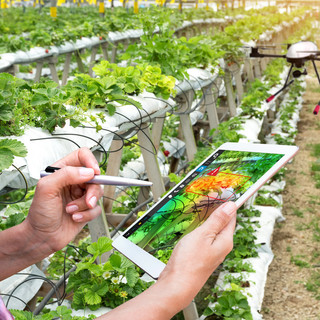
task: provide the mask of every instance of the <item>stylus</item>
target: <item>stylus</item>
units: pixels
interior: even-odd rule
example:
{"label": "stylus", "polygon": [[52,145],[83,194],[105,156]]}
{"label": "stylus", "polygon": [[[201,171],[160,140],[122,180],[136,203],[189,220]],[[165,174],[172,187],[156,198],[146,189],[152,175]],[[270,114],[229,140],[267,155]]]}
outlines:
{"label": "stylus", "polygon": [[[95,175],[94,178],[86,182],[86,183],[93,184],[110,185],[121,186],[151,186],[152,182],[148,181],[144,181],[140,180],[121,177],[114,176],[100,175]],[[45,171],[40,171],[40,176],[41,178],[47,176],[60,169],[61,168],[51,167],[47,167]]]}

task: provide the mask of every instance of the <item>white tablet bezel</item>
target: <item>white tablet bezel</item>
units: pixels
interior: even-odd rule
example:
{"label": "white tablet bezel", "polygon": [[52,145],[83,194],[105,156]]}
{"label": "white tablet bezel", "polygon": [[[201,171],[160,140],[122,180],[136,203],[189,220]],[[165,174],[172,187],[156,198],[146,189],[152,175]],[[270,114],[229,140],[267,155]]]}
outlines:
{"label": "white tablet bezel", "polygon": [[[215,153],[220,150],[228,150],[250,152],[257,152],[279,154],[283,154],[284,156],[258,180],[238,199],[235,202],[238,209],[246,201],[266,182],[298,152],[299,148],[296,146],[276,145],[268,144],[254,144],[232,143],[225,143],[211,153],[210,156],[205,159],[193,170],[189,172],[187,176],[159,201],[167,197],[190,175],[208,159]],[[124,255],[153,278],[157,279],[164,268],[166,264],[162,262],[126,238],[120,235],[113,241],[113,247]],[[156,204],[155,204],[141,217],[124,232],[126,232],[135,225],[147,214],[151,211]]]}

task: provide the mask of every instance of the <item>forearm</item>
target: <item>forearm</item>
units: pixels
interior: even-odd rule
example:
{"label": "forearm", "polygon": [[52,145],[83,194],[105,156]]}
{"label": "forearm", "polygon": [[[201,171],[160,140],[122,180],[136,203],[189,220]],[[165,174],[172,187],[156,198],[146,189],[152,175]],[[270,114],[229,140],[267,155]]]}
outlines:
{"label": "forearm", "polygon": [[51,254],[49,247],[46,243],[37,239],[35,234],[28,227],[27,223],[25,222],[11,228],[0,232],[0,280],[2,280],[41,260]]}
{"label": "forearm", "polygon": [[193,290],[188,290],[174,281],[162,281],[160,280],[141,294],[97,319],[100,320],[107,320],[111,319],[124,320],[130,319],[131,320],[163,320],[170,319],[177,313],[189,305],[193,298],[194,294]]}

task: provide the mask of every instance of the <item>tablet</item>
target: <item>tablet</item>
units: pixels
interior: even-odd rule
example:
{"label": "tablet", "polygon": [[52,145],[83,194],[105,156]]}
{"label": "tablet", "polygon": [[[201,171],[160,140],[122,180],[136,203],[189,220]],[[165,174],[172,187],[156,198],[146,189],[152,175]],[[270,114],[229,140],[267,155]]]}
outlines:
{"label": "tablet", "polygon": [[157,279],[164,268],[177,242],[184,236],[203,223],[215,208],[227,201],[234,201],[238,208],[250,197],[298,152],[297,146],[231,143],[226,143],[217,149],[168,193],[148,210],[145,214],[114,240],[113,245],[115,249],[119,251],[153,278]]}

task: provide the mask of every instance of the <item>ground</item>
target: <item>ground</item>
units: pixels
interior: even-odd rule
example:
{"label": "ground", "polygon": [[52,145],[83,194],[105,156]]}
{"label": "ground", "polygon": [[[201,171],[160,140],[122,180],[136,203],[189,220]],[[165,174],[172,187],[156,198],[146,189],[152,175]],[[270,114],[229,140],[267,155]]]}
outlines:
{"label": "ground", "polygon": [[283,213],[286,220],[276,225],[273,235],[272,248],[274,255],[274,259],[269,269],[262,310],[263,318],[267,320],[276,320],[299,319],[303,320],[320,319],[320,300],[316,300],[316,293],[307,290],[306,285],[315,285],[315,292],[320,287],[314,276],[320,272],[320,234],[319,230],[320,214],[320,189],[315,187],[315,180],[310,167],[318,158],[311,154],[315,144],[320,144],[320,114],[316,117],[312,112],[320,99],[319,86],[313,72],[310,68],[310,74],[307,78],[307,89],[305,94],[303,107],[301,111],[296,142],[300,150],[292,163],[287,166],[288,170],[285,179],[287,183],[283,196]]}

